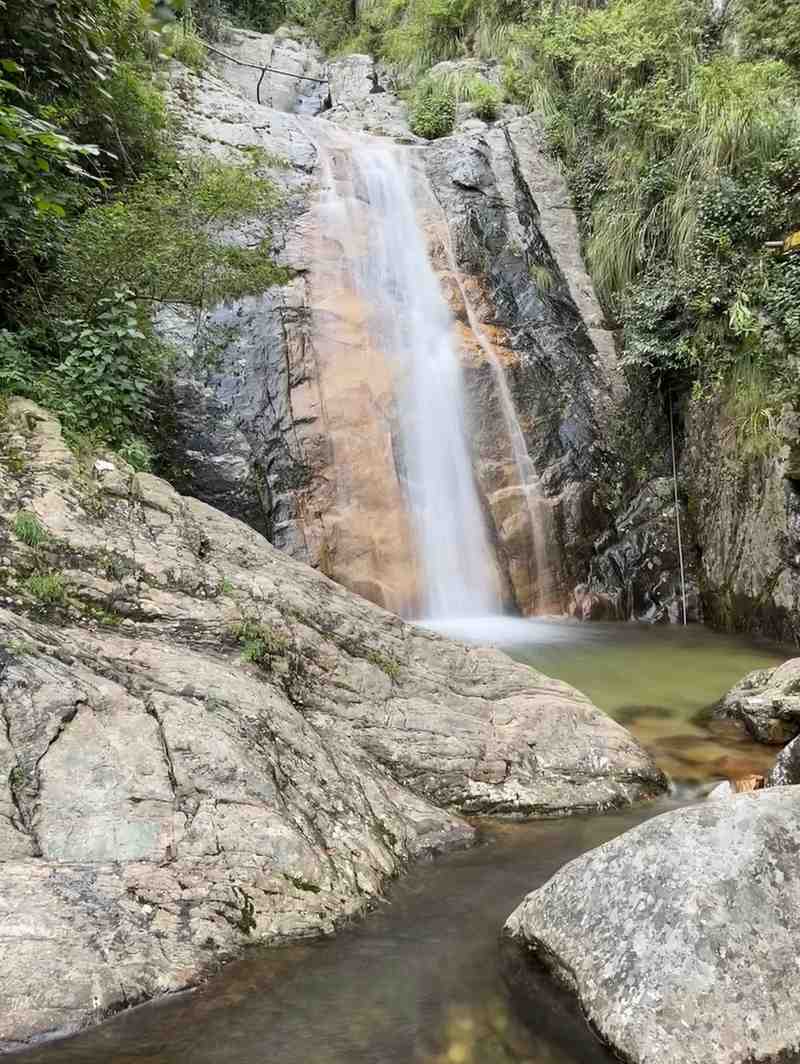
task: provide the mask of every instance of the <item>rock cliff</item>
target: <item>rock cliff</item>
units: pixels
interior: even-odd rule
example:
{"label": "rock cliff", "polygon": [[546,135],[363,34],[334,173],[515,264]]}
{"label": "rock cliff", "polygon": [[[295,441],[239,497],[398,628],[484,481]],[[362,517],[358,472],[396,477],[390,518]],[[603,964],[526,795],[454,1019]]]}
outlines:
{"label": "rock cliff", "polygon": [[[357,307],[333,292],[325,263],[340,262],[343,251],[320,226],[316,205],[325,179],[322,147],[345,145],[355,131],[406,142],[435,199],[420,202],[420,220],[461,340],[469,395],[475,467],[490,530],[511,601],[523,612],[566,608],[569,589],[585,575],[592,542],[605,521],[594,502],[607,406],[619,384],[612,342],[581,259],[577,228],[563,179],[546,151],[536,119],[515,117],[512,109],[493,125],[465,117],[454,136],[427,146],[409,133],[404,104],[369,57],[353,55],[328,65],[329,96],[304,83],[292,94],[278,75],[267,76],[261,93],[274,107],[254,103],[256,72],[221,61],[218,77],[174,70],[171,98],[184,123],[183,149],[237,159],[256,158],[283,190],[285,203],[271,230],[276,253],[293,277],[281,288],[215,308],[198,322],[174,311],[162,314],[161,327],[183,354],[175,386],[175,433],[170,475],[183,490],[247,521],[281,549],[388,608],[413,613],[413,590],[403,584],[414,567],[406,532],[393,397],[385,376],[363,358]],[[498,366],[517,411],[532,470],[524,483],[504,419]],[[319,77],[321,60],[313,45],[290,41],[280,36],[280,64]],[[254,63],[275,56],[275,39],[240,33],[225,49]],[[246,243],[258,227],[255,221],[225,238]]]}
{"label": "rock cliff", "polygon": [[698,574],[705,615],[710,624],[729,630],[755,632],[800,646],[800,427],[799,415],[787,412],[777,426],[778,446],[775,456],[738,459],[732,454],[731,442],[735,428],[720,405],[709,410],[707,404],[697,403],[690,408],[684,464],[698,559]]}
{"label": "rock cliff", "polygon": [[17,1046],[49,1032],[70,1030],[142,999],[190,984],[249,942],[273,942],[327,932],[371,902],[410,859],[470,842],[472,829],[459,814],[551,815],[602,809],[657,793],[664,779],[634,740],[577,692],[491,650],[471,649],[406,624],[272,547],[254,530],[148,474],[137,474],[113,455],[76,457],[65,445],[55,420],[28,401],[13,400],[0,423],[0,919],[0,1046]]}

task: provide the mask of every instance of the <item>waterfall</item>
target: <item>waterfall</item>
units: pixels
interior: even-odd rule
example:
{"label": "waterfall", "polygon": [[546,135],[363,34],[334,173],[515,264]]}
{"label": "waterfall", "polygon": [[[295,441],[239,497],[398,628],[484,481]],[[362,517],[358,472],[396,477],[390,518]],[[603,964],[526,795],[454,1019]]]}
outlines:
{"label": "waterfall", "polygon": [[551,607],[557,600],[548,585],[556,568],[550,547],[553,538],[552,525],[552,514],[541,487],[540,480],[530,457],[506,376],[491,342],[482,328],[458,267],[446,214],[436,198],[432,197],[441,220],[444,250],[466,312],[470,328],[481,348],[491,369],[497,390],[503,419],[510,444],[520,488],[523,493],[530,527],[535,566],[537,606],[541,612]]}
{"label": "waterfall", "polygon": [[[368,140],[352,141],[345,152],[328,162],[328,232],[334,228],[345,252],[342,268],[350,272],[349,284],[364,311],[369,342],[365,350],[382,352],[393,371],[400,437],[401,469],[420,559],[422,608],[427,615],[438,619],[476,617],[501,612],[499,577],[477,489],[469,444],[462,371],[456,347],[454,323],[431,265],[414,206],[414,175],[399,151]],[[337,180],[336,166],[349,166],[348,180]]]}

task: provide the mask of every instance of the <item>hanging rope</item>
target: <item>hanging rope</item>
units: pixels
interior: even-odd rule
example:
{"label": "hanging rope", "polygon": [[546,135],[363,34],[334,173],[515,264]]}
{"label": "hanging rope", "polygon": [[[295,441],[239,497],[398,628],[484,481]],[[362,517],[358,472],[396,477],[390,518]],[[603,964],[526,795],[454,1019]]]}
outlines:
{"label": "hanging rope", "polygon": [[268,65],[260,65],[247,62],[230,55],[211,45],[204,42],[206,49],[240,66],[261,71],[256,88],[257,103],[261,104],[260,91],[266,73],[270,72],[298,80],[307,81],[319,84],[327,84],[329,80],[296,74],[278,69]]}
{"label": "hanging rope", "polygon": [[672,391],[669,391],[671,452],[672,458],[675,512],[682,595],[683,619],[683,625],[687,625],[687,613],[684,562],[683,557],[678,488],[673,416]]}

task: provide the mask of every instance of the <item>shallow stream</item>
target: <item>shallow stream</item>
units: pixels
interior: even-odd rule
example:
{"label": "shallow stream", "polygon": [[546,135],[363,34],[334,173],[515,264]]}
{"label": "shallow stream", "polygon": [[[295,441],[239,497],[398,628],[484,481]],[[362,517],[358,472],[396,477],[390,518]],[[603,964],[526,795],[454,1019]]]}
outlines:
{"label": "shallow stream", "polygon": [[[542,1001],[518,1011],[502,979],[497,932],[522,897],[570,859],[682,800],[675,796],[650,806],[604,816],[522,824],[485,823],[477,847],[417,867],[391,890],[389,899],[363,922],[331,939],[278,950],[255,950],[198,990],[135,1009],[76,1037],[5,1058],[26,1064],[586,1064],[611,1060],[578,1018],[566,1019]],[[692,719],[751,668],[775,664],[792,653],[775,646],[716,635],[696,625],[686,629],[616,624],[579,625],[564,621],[516,622],[506,634],[494,633],[517,657],[584,690],[602,708],[630,725],[675,778],[695,787],[716,778],[768,768],[775,753],[732,734],[714,734]]]}

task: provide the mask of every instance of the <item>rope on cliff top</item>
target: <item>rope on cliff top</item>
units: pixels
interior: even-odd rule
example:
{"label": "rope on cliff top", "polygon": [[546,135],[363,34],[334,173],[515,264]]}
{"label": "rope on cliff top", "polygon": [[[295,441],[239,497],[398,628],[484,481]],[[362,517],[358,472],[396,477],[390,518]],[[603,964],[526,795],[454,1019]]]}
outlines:
{"label": "rope on cliff top", "polygon": [[669,392],[671,449],[673,472],[673,479],[678,550],[681,582],[683,614],[683,626],[687,624],[686,592],[680,518],[676,458],[674,435],[673,414],[672,391]]}
{"label": "rope on cliff top", "polygon": [[253,64],[234,57],[207,43],[203,42],[206,49],[238,65],[252,69],[262,71],[256,87],[257,104],[261,104],[260,93],[261,85],[267,71],[298,80],[308,81],[319,84],[328,84],[328,79],[316,78],[280,70],[269,65]]}

